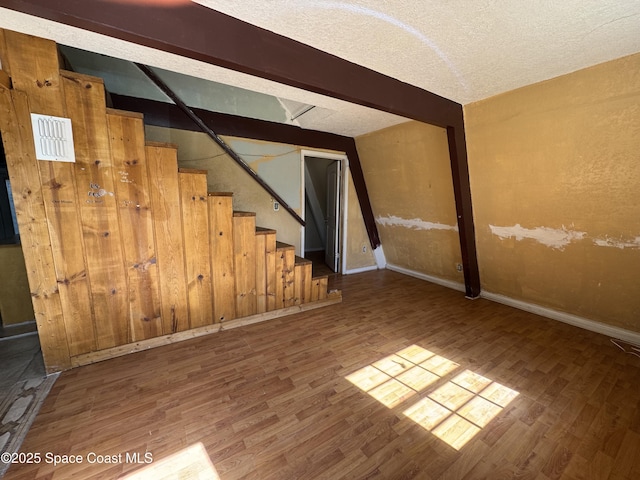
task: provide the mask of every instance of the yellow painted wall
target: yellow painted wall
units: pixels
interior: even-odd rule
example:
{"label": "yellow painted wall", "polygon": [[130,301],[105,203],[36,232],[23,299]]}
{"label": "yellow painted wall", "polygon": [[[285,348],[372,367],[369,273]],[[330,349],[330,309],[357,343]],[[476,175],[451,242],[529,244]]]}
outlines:
{"label": "yellow painted wall", "polygon": [[358,137],[356,143],[387,263],[443,279],[463,283],[463,274],[455,269],[461,258],[446,129],[411,121]]}
{"label": "yellow painted wall", "polygon": [[0,245],[0,270],[1,274],[0,285],[0,314],[2,318],[2,323],[4,326],[26,322],[35,320],[31,297],[23,253],[20,245]]}
{"label": "yellow painted wall", "polygon": [[479,264],[483,290],[503,295],[634,331],[640,332],[640,53],[494,97],[465,107],[466,129]]}

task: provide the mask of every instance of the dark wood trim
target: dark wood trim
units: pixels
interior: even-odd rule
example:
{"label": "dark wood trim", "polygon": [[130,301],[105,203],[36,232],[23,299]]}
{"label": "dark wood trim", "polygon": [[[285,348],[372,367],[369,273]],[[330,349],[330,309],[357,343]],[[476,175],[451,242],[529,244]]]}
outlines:
{"label": "dark wood trim", "polygon": [[476,249],[472,206],[464,130],[449,126],[447,130],[448,143],[453,182],[462,260],[465,283],[465,293],[468,298],[477,298],[481,293],[479,272]]}
{"label": "dark wood trim", "polygon": [[102,0],[1,0],[0,5],[13,10],[216,65],[398,115],[451,130],[449,145],[454,155],[451,159],[454,181],[467,295],[474,297],[479,291],[479,281],[471,207],[462,106],[455,102],[280,35],[268,31],[192,2],[170,4],[144,0],[134,3]]}

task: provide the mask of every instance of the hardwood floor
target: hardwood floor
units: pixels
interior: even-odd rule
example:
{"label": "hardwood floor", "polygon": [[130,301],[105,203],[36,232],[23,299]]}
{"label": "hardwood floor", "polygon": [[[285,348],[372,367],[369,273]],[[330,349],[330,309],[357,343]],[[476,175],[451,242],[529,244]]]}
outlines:
{"label": "hardwood floor", "polygon": [[202,441],[221,480],[244,479],[477,479],[640,479],[640,358],[624,353],[603,336],[480,299],[469,302],[460,293],[386,270],[337,278],[335,287],[344,291],[341,304],[122,357],[62,373],[23,443],[22,452],[82,455],[83,463],[55,466],[46,463],[11,466],[7,479],[58,478],[115,478],[144,466],[136,463],[87,463],[90,451],[100,455],[151,454],[155,463]]}

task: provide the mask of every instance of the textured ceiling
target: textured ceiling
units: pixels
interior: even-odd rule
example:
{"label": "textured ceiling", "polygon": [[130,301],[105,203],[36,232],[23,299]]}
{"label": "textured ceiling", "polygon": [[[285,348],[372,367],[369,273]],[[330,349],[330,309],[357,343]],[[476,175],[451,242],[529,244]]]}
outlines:
{"label": "textured ceiling", "polygon": [[640,0],[474,0],[363,0],[347,2],[312,0],[267,0],[248,2],[232,0],[199,0],[200,4],[293,39],[463,104],[473,102],[507,91],[640,51]]}
{"label": "textured ceiling", "polygon": [[[403,0],[364,0],[349,2],[310,0],[264,0],[256,1],[218,0],[198,0],[201,4],[274,32],[291,38],[463,104],[483,99],[507,91],[640,51],[640,0],[565,0],[558,2],[547,0]],[[40,36],[68,45],[274,96],[292,111],[293,105],[304,104],[318,106],[293,121],[303,127],[350,136],[355,136],[405,121],[400,117],[196,61],[0,8],[0,27]],[[167,2],[188,0],[157,0]]]}

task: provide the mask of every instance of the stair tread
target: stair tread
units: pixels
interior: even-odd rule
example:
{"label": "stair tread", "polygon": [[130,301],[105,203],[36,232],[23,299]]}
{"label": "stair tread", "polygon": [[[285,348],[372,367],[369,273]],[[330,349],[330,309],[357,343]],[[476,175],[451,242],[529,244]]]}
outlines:
{"label": "stair tread", "polygon": [[231,197],[233,196],[233,192],[208,192],[208,196],[212,196],[212,197],[216,196]]}
{"label": "stair tread", "polygon": [[60,75],[65,78],[71,79],[75,79],[104,84],[103,78],[91,75],[84,74],[77,72],[61,69],[60,70]]}
{"label": "stair tread", "polygon": [[287,250],[294,249],[295,251],[295,246],[289,244],[283,243],[285,242],[276,241],[276,250]]}
{"label": "stair tread", "polygon": [[253,212],[239,211],[234,211],[233,214],[234,217],[255,217],[257,213]]}
{"label": "stair tread", "polygon": [[110,108],[106,108],[106,112],[109,114],[142,119],[145,117],[142,113],[122,110]]}
{"label": "stair tread", "polygon": [[152,147],[158,147],[165,148],[178,149],[178,145],[173,143],[165,142],[161,142],[151,141],[147,140],[146,142],[145,140],[145,146]]}
{"label": "stair tread", "polygon": [[180,168],[178,169],[179,173],[196,174],[208,174],[208,170],[196,169],[184,168]]}
{"label": "stair tread", "polygon": [[263,227],[256,226],[256,234],[260,234],[264,235],[269,234],[275,234],[278,232],[275,230]]}
{"label": "stair tread", "polygon": [[328,281],[328,275],[318,275],[320,276],[316,276],[312,277],[312,281],[315,280],[327,279]]}
{"label": "stair tread", "polygon": [[296,255],[295,258],[295,263],[296,265],[300,264],[301,265],[312,264],[312,261]]}

